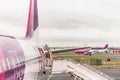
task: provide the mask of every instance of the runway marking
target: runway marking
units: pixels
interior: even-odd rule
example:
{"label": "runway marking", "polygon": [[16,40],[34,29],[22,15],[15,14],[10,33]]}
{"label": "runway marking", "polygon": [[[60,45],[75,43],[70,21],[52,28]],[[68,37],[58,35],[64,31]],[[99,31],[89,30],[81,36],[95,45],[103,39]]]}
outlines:
{"label": "runway marking", "polygon": [[51,78],[53,74],[51,74],[47,80],[51,80],[49,79]]}

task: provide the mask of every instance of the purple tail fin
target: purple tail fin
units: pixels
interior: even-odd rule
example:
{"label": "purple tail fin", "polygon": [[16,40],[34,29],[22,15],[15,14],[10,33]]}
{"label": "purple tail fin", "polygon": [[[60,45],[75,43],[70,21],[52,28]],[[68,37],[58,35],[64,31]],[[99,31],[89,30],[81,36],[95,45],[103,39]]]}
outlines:
{"label": "purple tail fin", "polygon": [[106,44],[103,49],[107,49],[108,48],[108,44]]}
{"label": "purple tail fin", "polygon": [[25,38],[31,38],[32,37],[35,30],[37,29],[38,25],[38,15],[37,4],[37,0],[30,0],[30,4],[29,11],[28,20],[27,27],[26,34]]}

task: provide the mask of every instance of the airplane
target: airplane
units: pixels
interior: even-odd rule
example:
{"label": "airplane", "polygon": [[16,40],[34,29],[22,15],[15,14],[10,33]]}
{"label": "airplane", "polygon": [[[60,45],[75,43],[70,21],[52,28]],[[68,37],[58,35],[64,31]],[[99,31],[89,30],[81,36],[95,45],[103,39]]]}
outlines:
{"label": "airplane", "polygon": [[9,35],[0,35],[0,80],[32,80],[29,78],[32,76],[27,74],[31,73],[36,72],[35,75],[31,75],[35,77],[37,78],[33,80],[40,80],[39,78],[43,73],[45,69],[46,62],[45,57],[45,53],[43,49],[38,43],[33,40],[35,40],[35,36],[37,36],[38,27],[38,15],[37,4],[37,0],[30,0],[30,3],[28,16],[28,20],[26,28],[26,34],[24,38],[17,38],[13,36]]}
{"label": "airplane", "polygon": [[108,44],[107,44],[101,49],[97,49],[97,50],[89,48],[85,49],[81,49],[77,50],[74,51],[75,54],[79,54],[90,55],[95,53],[106,52],[107,53],[108,48]]}

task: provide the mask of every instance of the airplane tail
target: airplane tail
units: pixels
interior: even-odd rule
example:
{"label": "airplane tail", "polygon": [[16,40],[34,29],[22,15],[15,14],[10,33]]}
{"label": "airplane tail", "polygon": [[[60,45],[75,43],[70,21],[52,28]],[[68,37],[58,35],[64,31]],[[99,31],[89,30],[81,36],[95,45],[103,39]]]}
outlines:
{"label": "airplane tail", "polygon": [[[34,33],[35,36],[34,32],[37,31],[39,23],[38,22],[38,15],[37,4],[37,0],[30,0],[29,12],[28,17],[27,27],[26,32],[25,38],[28,39],[32,38]],[[39,33],[36,34],[39,35]]]}
{"label": "airplane tail", "polygon": [[108,48],[108,44],[106,44],[103,49],[107,49]]}

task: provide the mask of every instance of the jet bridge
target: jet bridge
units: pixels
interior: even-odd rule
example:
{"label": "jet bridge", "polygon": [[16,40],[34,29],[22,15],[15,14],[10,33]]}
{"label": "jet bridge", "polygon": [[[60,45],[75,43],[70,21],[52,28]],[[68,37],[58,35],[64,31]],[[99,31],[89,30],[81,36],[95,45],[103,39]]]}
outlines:
{"label": "jet bridge", "polygon": [[81,64],[75,61],[71,60],[55,60],[53,61],[52,74],[63,73],[70,73],[71,77],[70,80],[116,80],[111,77],[107,75],[102,72],[97,70],[90,66],[85,64]]}

